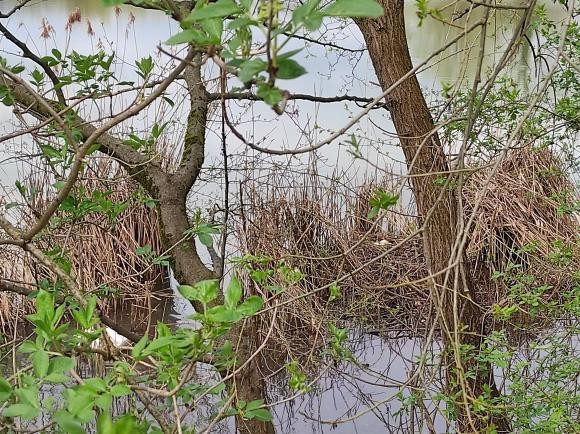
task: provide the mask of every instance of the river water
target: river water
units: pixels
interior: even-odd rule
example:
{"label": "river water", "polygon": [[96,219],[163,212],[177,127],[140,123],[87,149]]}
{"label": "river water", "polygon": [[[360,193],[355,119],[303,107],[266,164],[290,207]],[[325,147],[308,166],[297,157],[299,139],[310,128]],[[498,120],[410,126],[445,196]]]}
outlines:
{"label": "river water", "polygon": [[[417,357],[424,352],[420,340],[409,338],[386,342],[379,337],[352,331],[350,345],[360,366],[348,365],[329,371],[316,385],[314,393],[274,408],[279,433],[353,433],[418,432],[422,430],[407,413],[397,414],[402,404],[395,395],[399,384],[405,382],[414,368]],[[91,52],[101,45],[114,49],[122,60],[116,67],[122,78],[135,79],[132,66],[135,60],[157,51],[155,47],[177,29],[173,22],[155,12],[123,7],[120,13],[103,8],[97,0],[61,0],[57,1],[35,1],[8,21],[7,27],[42,54],[49,53],[54,46],[67,47],[67,51]],[[311,138],[319,139],[343,125],[358,108],[352,104],[335,103],[323,107],[306,103],[295,106],[296,116],[274,117],[269,109],[260,104],[232,109],[242,120],[255,119],[252,125],[239,127],[245,133],[252,133],[257,141],[264,138],[261,144],[278,148],[306,145]],[[348,58],[340,61],[336,53],[311,45],[302,53],[308,74],[288,84],[288,90],[322,95],[352,94],[367,97],[375,97],[379,92],[369,59],[364,53],[354,53]],[[419,75],[420,82],[425,89],[429,100],[434,101],[444,82],[461,87],[469,85],[475,68],[474,59],[477,52],[477,37],[453,48],[463,53],[463,57],[442,55],[433,66]],[[374,112],[358,125],[354,132],[364,138],[366,157],[374,164],[397,173],[404,172],[402,155],[392,136],[393,128],[386,114]],[[420,28],[413,4],[409,2],[406,12],[409,44],[414,61],[419,62],[454,36],[460,31],[428,19]],[[351,179],[357,180],[382,176],[381,172],[364,162],[354,161],[343,145],[324,148],[319,154],[319,172],[346,171]],[[219,198],[223,190],[221,181],[212,180],[212,166],[218,167],[222,164],[219,137],[209,133],[207,151],[207,169],[191,200],[209,204]],[[14,182],[27,168],[5,159],[29,144],[16,142],[11,149],[0,148],[0,186],[7,197],[14,193]],[[483,68],[492,66],[500,55],[502,42],[510,38],[510,27],[515,17],[499,11],[496,21],[497,34],[490,38]],[[356,28],[351,25],[343,28],[329,26],[322,36],[355,50],[361,49],[362,39]],[[239,169],[239,179],[247,175],[248,167],[254,167],[257,154],[235,143],[228,143],[228,150]],[[178,297],[173,299],[168,319],[182,322],[191,311],[189,305]],[[284,158],[267,158],[266,165],[257,168],[264,171],[270,164],[292,164],[308,166],[308,159]],[[530,61],[529,53],[522,52],[519,67],[511,71],[514,78],[524,81],[533,79],[521,74],[528,69],[520,67]],[[65,30],[68,14],[79,6],[84,21],[74,25],[70,33]],[[3,107],[0,111],[0,134],[10,130],[10,111]],[[15,51],[6,40],[0,39],[0,55],[14,59]],[[306,136],[295,126],[298,121],[312,128],[315,124],[321,127],[320,131]],[[48,40],[40,38],[44,19],[55,29]],[[135,128],[150,123],[151,119],[142,118],[132,121]],[[444,432],[447,428],[440,418],[435,420],[437,432]],[[11,1],[2,1],[0,11],[8,10]],[[272,397],[283,396],[286,392],[272,389]],[[433,404],[425,403],[429,410],[434,410]],[[479,19],[477,10],[470,19]],[[457,3],[458,11],[467,4]],[[87,33],[89,22],[94,34]],[[185,112],[175,114],[184,118]],[[227,431],[228,426],[217,428]],[[215,122],[209,127],[217,129]],[[561,13],[554,7],[553,12]]]}

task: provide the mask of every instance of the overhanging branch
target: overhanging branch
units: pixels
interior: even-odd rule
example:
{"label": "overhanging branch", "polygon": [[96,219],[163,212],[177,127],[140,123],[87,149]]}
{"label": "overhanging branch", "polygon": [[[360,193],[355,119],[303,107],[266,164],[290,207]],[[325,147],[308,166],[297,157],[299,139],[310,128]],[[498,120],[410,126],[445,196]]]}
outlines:
{"label": "overhanging branch", "polygon": [[[345,94],[345,95],[325,97],[307,94],[289,94],[286,100],[298,100],[322,103],[328,103],[343,102],[345,101],[366,104],[373,102],[373,98],[363,97]],[[263,99],[251,92],[232,92],[223,94],[223,100],[241,100],[260,101]],[[222,100],[222,93],[211,93],[208,97],[209,100],[213,101]],[[373,107],[377,108],[385,106],[384,104],[378,104]]]}

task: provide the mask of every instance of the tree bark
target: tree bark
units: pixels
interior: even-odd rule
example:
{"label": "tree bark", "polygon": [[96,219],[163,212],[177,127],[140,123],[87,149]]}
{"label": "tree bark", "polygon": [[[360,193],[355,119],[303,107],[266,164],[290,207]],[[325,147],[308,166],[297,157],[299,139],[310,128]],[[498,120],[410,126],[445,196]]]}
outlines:
{"label": "tree bark", "polygon": [[[461,397],[456,401],[459,411],[457,426],[459,432],[478,432],[494,423],[500,432],[509,432],[509,424],[504,418],[478,417],[469,409],[469,400],[483,394],[488,385],[494,394],[498,394],[490,367],[477,367],[473,357],[463,357],[457,353],[457,345],[472,345],[477,352],[481,343],[481,331],[483,327],[483,315],[473,303],[474,291],[466,261],[462,260],[446,274],[457,235],[458,209],[456,193],[452,188],[439,186],[435,172],[444,173],[450,170],[445,153],[437,134],[423,140],[436,128],[415,74],[404,81],[389,95],[387,104],[404,153],[410,175],[421,175],[411,177],[411,184],[423,229],[424,251],[429,272],[433,275],[431,282],[433,297],[441,311],[438,318],[445,346],[448,395]],[[384,7],[385,15],[377,19],[365,19],[356,21],[364,37],[377,76],[382,88],[386,91],[413,68],[406,37],[403,0],[377,0]],[[474,378],[462,375],[469,369],[474,369],[478,372]]]}
{"label": "tree bark", "polygon": [[[166,175],[156,180],[160,216],[163,239],[166,249],[173,245],[173,266],[177,280],[183,283],[194,284],[202,280],[221,278],[220,270],[210,270],[202,261],[197,251],[194,240],[183,240],[183,235],[190,225],[187,215],[186,202],[188,194],[201,170],[204,160],[205,138],[209,100],[201,73],[201,63],[188,67],[183,74],[187,85],[190,102],[190,108],[187,121],[183,152],[179,166],[175,174]],[[259,374],[259,358],[255,358],[234,379],[236,386],[236,401],[242,400],[248,402],[260,399],[265,400],[266,386],[263,378]],[[246,327],[234,327],[223,339],[241,343],[236,355],[241,364],[253,355],[253,343],[256,332],[253,319],[248,319],[247,323],[253,325]],[[255,420],[244,420],[239,414],[236,418],[236,429],[241,434],[275,434],[274,425],[270,422],[263,422]],[[194,307],[198,312],[204,308],[198,303],[193,303]],[[217,302],[223,302],[223,297],[219,296]]]}
{"label": "tree bark", "polygon": [[[253,357],[247,365],[234,377],[233,381],[238,398],[247,402],[260,399],[266,401],[266,383],[262,374],[261,365],[262,358],[261,354],[254,354],[260,342],[257,342],[256,336],[260,336],[257,329],[261,322],[256,318],[249,318],[245,322],[234,327],[231,334],[238,337],[235,342],[239,342],[237,353],[240,355],[239,360],[240,365],[251,357]],[[236,429],[239,434],[275,434],[275,429],[272,422],[265,422],[253,419],[246,420],[240,415],[236,415]]]}
{"label": "tree bark", "polygon": [[[265,383],[257,368],[257,362],[253,361],[249,365],[242,373],[239,378],[237,385],[237,390],[240,396],[247,402],[258,399],[264,399]],[[246,420],[239,415],[236,418],[236,429],[239,434],[275,434],[275,429],[272,422],[259,421],[254,419],[250,420]]]}

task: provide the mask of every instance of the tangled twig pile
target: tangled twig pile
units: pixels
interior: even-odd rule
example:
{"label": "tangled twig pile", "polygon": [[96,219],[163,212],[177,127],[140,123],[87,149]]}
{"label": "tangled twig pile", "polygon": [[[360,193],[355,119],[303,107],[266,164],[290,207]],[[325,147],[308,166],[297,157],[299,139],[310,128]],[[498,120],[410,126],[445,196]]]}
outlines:
{"label": "tangled twig pile", "polygon": [[[421,237],[413,235],[417,219],[400,209],[391,211],[377,221],[366,218],[370,210],[369,197],[377,185],[367,184],[358,189],[344,188],[335,180],[323,185],[310,174],[300,186],[269,185],[265,192],[257,187],[247,189],[249,202],[241,230],[242,249],[250,255],[267,255],[273,263],[282,263],[301,272],[305,278],[292,285],[285,285],[285,291],[276,297],[278,303],[276,336],[270,338],[272,351],[286,352],[295,359],[310,357],[313,339],[322,342],[327,321],[354,318],[364,321],[368,329],[391,337],[422,333],[433,323]],[[513,299],[514,288],[524,294],[541,287],[546,289],[540,298],[545,302],[556,300],[574,284],[573,270],[578,268],[578,215],[567,213],[564,207],[578,199],[577,192],[563,171],[561,162],[547,150],[520,149],[510,152],[490,181],[491,165],[473,172],[467,179],[462,190],[466,220],[474,213],[467,252],[477,287],[478,302],[484,309],[518,303],[520,299]],[[516,323],[529,322],[528,312],[523,306],[512,320]],[[342,295],[336,301],[328,302],[334,281],[340,287]],[[273,274],[269,283],[284,287],[283,279]],[[304,354],[296,354],[297,348],[305,348]],[[312,292],[317,296],[304,297]],[[537,317],[534,324],[542,323]]]}
{"label": "tangled twig pile", "polygon": [[[111,313],[119,309],[133,320],[129,323],[135,328],[139,329],[139,318],[146,322],[151,306],[159,303],[159,290],[164,281],[165,273],[161,265],[151,265],[151,258],[159,255],[161,251],[160,233],[155,209],[146,206],[138,195],[136,187],[114,162],[104,159],[92,161],[70,195],[54,216],[53,222],[35,241],[36,245],[72,275],[86,292],[107,295],[99,298],[101,309]],[[38,287],[43,279],[51,283],[55,280],[52,271],[45,268],[18,249],[2,249],[0,259],[4,278],[32,288]],[[26,191],[33,192],[25,207],[19,208],[20,227],[24,229],[31,226],[44,211],[50,196],[47,192],[51,185],[48,174],[33,174],[26,181]],[[24,313],[30,310],[30,303],[18,295],[2,292],[0,299],[2,323],[5,327],[14,323],[9,320],[15,316],[6,314],[18,308]]]}

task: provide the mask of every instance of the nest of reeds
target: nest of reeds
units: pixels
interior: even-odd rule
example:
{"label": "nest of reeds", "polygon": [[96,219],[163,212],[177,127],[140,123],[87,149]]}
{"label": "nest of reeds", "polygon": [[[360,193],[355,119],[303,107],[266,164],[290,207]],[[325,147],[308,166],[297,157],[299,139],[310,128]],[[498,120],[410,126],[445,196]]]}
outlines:
{"label": "nest of reeds", "polygon": [[[492,166],[475,171],[467,180],[463,193],[467,215],[475,217],[471,231],[467,254],[478,283],[478,301],[485,306],[497,305],[504,306],[537,295],[540,303],[560,303],[562,294],[567,293],[576,283],[573,273],[580,269],[580,215],[574,209],[579,200],[578,191],[565,172],[563,161],[548,149],[524,148],[511,150],[501,162],[497,172],[491,175]],[[541,327],[543,320],[531,314],[525,306],[512,319],[514,324],[532,326],[534,322]]]}
{"label": "nest of reeds", "polygon": [[[151,259],[161,254],[161,243],[156,210],[145,205],[137,187],[113,161],[106,159],[91,160],[69,196],[70,208],[65,201],[48,226],[35,241],[36,245],[49,255],[70,273],[85,292],[99,294],[100,308],[114,316],[117,310],[132,318],[131,325],[138,330],[141,317],[145,322],[152,305],[158,305],[165,283],[166,272],[161,265],[152,265]],[[36,287],[43,281],[55,282],[54,273],[20,251],[2,249],[3,262],[11,264],[8,276],[2,276],[32,287]],[[25,184],[28,190],[36,192],[26,207],[19,209],[22,230],[30,227],[44,211],[53,192],[49,194],[51,175],[37,173],[27,178]],[[0,297],[0,306],[21,306],[24,311],[30,310],[30,304],[20,296],[2,293]]]}
{"label": "nest of reeds", "polygon": [[[367,330],[387,336],[421,335],[433,321],[427,285],[422,279],[427,276],[421,238],[417,237],[406,238],[417,225],[416,219],[403,209],[394,209],[380,220],[368,219],[369,199],[377,184],[368,183],[358,188],[344,188],[344,178],[324,184],[308,174],[302,184],[269,185],[265,191],[256,186],[247,189],[247,209],[241,230],[242,250],[251,255],[265,255],[270,258],[269,268],[278,263],[300,270],[304,278],[290,285],[277,273],[271,274],[267,286],[285,288],[275,299],[279,306],[269,352],[278,352],[280,359],[297,359],[307,364],[312,358],[313,346],[323,347],[327,322],[355,319],[364,323]],[[467,253],[477,290],[479,304],[491,310],[493,305],[521,304],[520,312],[511,319],[516,323],[542,323],[541,318],[533,317],[513,294],[515,277],[526,283],[515,288],[523,294],[545,287],[541,302],[556,300],[574,285],[573,270],[578,270],[578,216],[564,212],[564,204],[577,202],[578,195],[562,168],[562,163],[548,150],[523,149],[511,151],[503,161],[494,177],[486,185],[491,165],[473,172],[462,189],[467,219],[474,213]],[[331,290],[327,288],[338,280],[341,296],[330,303]],[[273,318],[265,317],[264,323],[269,325]],[[494,315],[487,315],[492,323]]]}
{"label": "nest of reeds", "polygon": [[[279,270],[270,274],[267,283],[261,287],[267,297],[273,294],[268,288],[277,288],[276,309],[260,317],[265,327],[260,327],[265,338],[269,323],[276,325],[269,337],[266,365],[274,361],[269,370],[274,371],[287,360],[300,360],[304,369],[315,368],[319,359],[315,349],[326,346],[328,322],[354,319],[364,322],[369,331],[394,336],[407,335],[409,330],[425,327],[428,293],[424,285],[412,283],[424,277],[426,272],[420,239],[414,238],[400,247],[396,245],[408,231],[409,219],[391,213],[378,221],[368,219],[368,198],[376,186],[368,184],[353,191],[336,183],[324,185],[307,175],[301,187],[269,184],[266,191],[246,189],[248,206],[244,213],[246,218],[240,238],[244,252],[260,257],[266,256],[268,260],[261,269]],[[298,270],[303,277],[295,282],[289,281],[281,269]]]}

